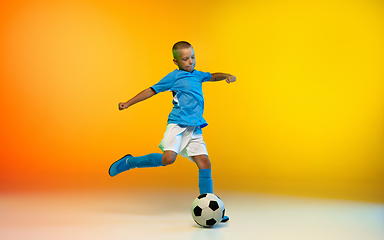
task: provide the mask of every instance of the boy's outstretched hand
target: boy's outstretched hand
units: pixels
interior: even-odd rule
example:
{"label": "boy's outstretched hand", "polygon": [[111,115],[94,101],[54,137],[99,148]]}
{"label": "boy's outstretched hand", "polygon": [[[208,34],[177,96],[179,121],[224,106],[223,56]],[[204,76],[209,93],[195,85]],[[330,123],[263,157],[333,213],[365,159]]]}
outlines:
{"label": "boy's outstretched hand", "polygon": [[228,83],[235,82],[236,81],[236,77],[232,75],[229,76],[224,80]]}
{"label": "boy's outstretched hand", "polygon": [[127,108],[128,108],[128,103],[126,102],[120,102],[118,108],[119,106],[119,110],[123,110]]}

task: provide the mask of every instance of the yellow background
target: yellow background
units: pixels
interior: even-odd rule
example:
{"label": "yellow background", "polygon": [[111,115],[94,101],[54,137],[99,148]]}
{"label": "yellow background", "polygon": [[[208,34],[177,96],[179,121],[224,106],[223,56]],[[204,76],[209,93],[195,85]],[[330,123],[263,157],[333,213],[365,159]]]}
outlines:
{"label": "yellow background", "polygon": [[172,108],[172,93],[161,93],[125,111],[118,111],[117,104],[129,99],[145,88],[150,87],[176,68],[173,62],[171,49],[174,43],[181,40],[189,41],[194,47],[197,62],[196,69],[202,71],[232,73],[239,81],[229,85],[224,82],[203,84],[206,108],[204,115],[209,124],[203,131],[212,163],[215,191],[229,190],[262,192],[383,202],[384,164],[384,95],[384,4],[377,0],[273,1],[88,1],[84,0],[60,1],[0,1],[0,97],[1,115],[0,124],[1,191],[34,191],[63,189],[148,188],[190,188],[197,192],[197,168],[185,158],[179,157],[175,164],[164,168],[134,170],[111,179],[107,173],[110,164],[129,152],[135,156],[161,151],[158,146],[165,130],[167,117]]}

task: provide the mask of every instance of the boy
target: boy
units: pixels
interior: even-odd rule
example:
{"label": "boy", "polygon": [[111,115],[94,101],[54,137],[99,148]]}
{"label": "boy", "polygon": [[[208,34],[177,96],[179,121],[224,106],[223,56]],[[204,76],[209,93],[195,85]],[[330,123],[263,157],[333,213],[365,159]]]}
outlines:
{"label": "boy", "polygon": [[[173,94],[173,102],[174,106],[168,118],[168,124],[162,140],[159,146],[163,153],[153,153],[139,157],[134,157],[128,154],[111,165],[108,173],[112,177],[124,171],[135,168],[166,166],[174,162],[178,154],[196,163],[199,169],[199,188],[200,194],[207,193],[213,193],[213,182],[211,176],[211,165],[203,138],[201,129],[208,125],[202,116],[204,108],[204,101],[202,89],[202,82],[226,80],[227,84],[236,81],[236,77],[229,74],[221,73],[211,73],[194,70],[196,62],[193,47],[188,42],[180,41],[173,45],[173,61],[179,68],[170,73],[153,86],[144,90],[128,101],[119,103],[119,110],[125,109],[140,101],[147,99],[160,92],[171,90]],[[222,222],[229,221],[228,217],[224,216]]]}

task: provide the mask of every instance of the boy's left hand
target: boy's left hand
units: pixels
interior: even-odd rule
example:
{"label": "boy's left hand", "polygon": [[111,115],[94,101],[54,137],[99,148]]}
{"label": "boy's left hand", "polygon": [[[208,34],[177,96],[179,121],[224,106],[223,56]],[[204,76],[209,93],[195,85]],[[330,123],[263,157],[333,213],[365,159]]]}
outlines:
{"label": "boy's left hand", "polygon": [[228,83],[235,82],[236,81],[236,77],[232,75],[229,76],[224,80]]}

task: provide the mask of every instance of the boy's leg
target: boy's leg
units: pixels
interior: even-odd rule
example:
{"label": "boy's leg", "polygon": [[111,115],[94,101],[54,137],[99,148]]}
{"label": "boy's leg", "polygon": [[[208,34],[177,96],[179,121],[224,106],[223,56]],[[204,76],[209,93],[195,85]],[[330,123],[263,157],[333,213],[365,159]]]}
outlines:
{"label": "boy's leg", "polygon": [[166,152],[165,150],[162,156],[162,163],[164,166],[169,165],[175,162],[176,158],[178,154],[174,151],[170,150],[166,150]]}
{"label": "boy's leg", "polygon": [[112,164],[109,170],[109,175],[113,177],[114,176],[120,173],[137,167],[138,168],[165,166],[173,163],[177,156],[177,152],[180,147],[182,133],[186,128],[181,128],[176,124],[168,124],[164,137],[159,146],[164,153],[162,154],[158,153],[154,153],[139,157],[134,157],[129,154]]}
{"label": "boy's leg", "polygon": [[135,167],[140,168],[155,167],[164,166],[163,161],[162,163],[163,155],[159,153],[152,153],[150,154],[138,157],[133,157],[133,156],[129,154],[120,159],[112,164],[109,169],[109,175],[112,177],[120,173],[130,169],[137,168]]}
{"label": "boy's leg", "polygon": [[208,156],[204,154],[205,155],[190,156],[197,165],[199,169],[199,188],[200,194],[207,193],[213,193],[213,181],[211,177],[211,165]]}
{"label": "boy's leg", "polygon": [[177,156],[177,153],[173,151],[164,151],[164,154],[157,153],[153,153],[146,155],[138,157],[134,157],[129,154],[117,161],[112,164],[109,170],[109,173],[112,177],[122,172],[135,168],[142,168],[153,167],[164,166],[172,164],[175,160]]}
{"label": "boy's leg", "polygon": [[[199,186],[200,194],[207,193],[213,193],[213,181],[211,177],[211,164],[207,155],[203,155],[191,156],[191,157],[197,165],[199,169]],[[224,216],[221,222],[226,222],[229,220],[229,216]]]}

